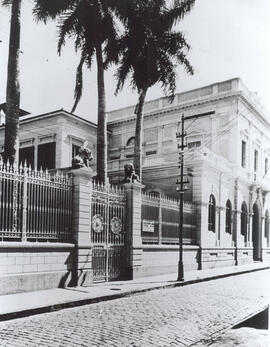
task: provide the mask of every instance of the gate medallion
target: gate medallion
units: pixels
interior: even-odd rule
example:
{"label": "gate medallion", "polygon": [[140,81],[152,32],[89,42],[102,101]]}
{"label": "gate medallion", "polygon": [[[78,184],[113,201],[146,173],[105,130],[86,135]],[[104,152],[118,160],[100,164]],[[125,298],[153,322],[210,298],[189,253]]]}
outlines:
{"label": "gate medallion", "polygon": [[113,217],[111,220],[110,226],[111,224],[111,230],[115,235],[119,235],[121,233],[122,229],[122,224],[121,220],[117,217]]}
{"label": "gate medallion", "polygon": [[94,231],[94,232],[99,233],[103,230],[103,219],[101,215],[97,214],[93,216],[92,221],[92,227]]}

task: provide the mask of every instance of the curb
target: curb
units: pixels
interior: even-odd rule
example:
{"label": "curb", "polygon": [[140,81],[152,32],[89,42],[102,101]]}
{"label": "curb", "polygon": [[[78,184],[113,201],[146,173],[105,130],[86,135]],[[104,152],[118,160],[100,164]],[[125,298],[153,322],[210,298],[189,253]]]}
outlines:
{"label": "curb", "polygon": [[70,308],[93,304],[105,301],[109,301],[129,296],[140,293],[144,293],[150,291],[167,288],[175,288],[193,284],[203,282],[235,276],[247,273],[260,271],[270,269],[270,266],[266,266],[261,268],[245,270],[233,273],[224,274],[211,276],[204,278],[197,278],[192,280],[188,280],[183,282],[178,282],[155,286],[150,288],[138,289],[130,290],[126,292],[92,298],[78,300],[65,302],[53,305],[50,305],[36,308],[21,310],[21,311],[5,313],[0,315],[0,322],[5,321],[26,317],[39,314],[53,312],[68,308]]}

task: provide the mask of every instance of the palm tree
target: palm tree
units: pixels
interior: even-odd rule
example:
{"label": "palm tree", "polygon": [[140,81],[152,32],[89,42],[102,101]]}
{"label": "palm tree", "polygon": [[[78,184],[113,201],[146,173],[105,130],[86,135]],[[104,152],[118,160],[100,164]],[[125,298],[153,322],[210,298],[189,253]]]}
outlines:
{"label": "palm tree", "polygon": [[105,181],[107,174],[107,126],[105,96],[104,72],[111,63],[117,62],[117,34],[114,13],[114,5],[115,1],[111,0],[60,0],[56,1],[40,0],[36,0],[36,4],[34,10],[34,14],[38,20],[42,20],[46,22],[48,18],[54,19],[58,16],[59,24],[59,31],[58,52],[59,55],[67,37],[71,37],[75,39],[75,49],[80,51],[81,57],[80,62],[77,68],[75,91],[74,94],[75,102],[71,112],[74,112],[82,94],[83,84],[83,76],[82,69],[85,64],[91,70],[94,55],[96,57],[97,69],[98,105],[97,147],[97,176],[100,181]]}
{"label": "palm tree", "polygon": [[8,65],[7,76],[6,99],[5,112],[6,116],[4,150],[4,160],[16,165],[18,161],[18,147],[19,143],[18,136],[19,125],[20,103],[19,69],[20,40],[20,24],[21,4],[21,0],[5,0],[1,2],[4,5],[11,5],[10,37],[9,42],[9,48]]}
{"label": "palm tree", "polygon": [[117,85],[116,94],[122,89],[127,78],[131,76],[131,86],[137,91],[139,96],[138,103],[135,109],[136,119],[134,155],[134,166],[136,174],[142,177],[142,140],[143,118],[143,110],[146,94],[148,89],[157,83],[160,83],[165,93],[172,102],[176,86],[176,68],[178,64],[182,65],[189,74],[193,74],[193,70],[186,56],[189,47],[182,32],[175,30],[175,24],[185,16],[193,7],[195,0],[175,0],[170,8],[166,5],[169,3],[165,0],[129,0],[129,7],[128,16],[119,14],[124,24],[124,33],[120,40],[120,48],[121,56],[119,66],[117,70],[116,75],[118,81]]}

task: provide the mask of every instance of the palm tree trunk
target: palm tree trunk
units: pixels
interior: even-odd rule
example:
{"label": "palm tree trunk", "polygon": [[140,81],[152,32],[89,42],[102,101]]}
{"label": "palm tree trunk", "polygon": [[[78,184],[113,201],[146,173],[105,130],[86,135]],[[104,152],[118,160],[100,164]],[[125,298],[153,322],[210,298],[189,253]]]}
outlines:
{"label": "palm tree trunk", "polygon": [[136,121],[135,135],[134,154],[134,162],[133,160],[135,172],[139,177],[142,183],[142,143],[143,121],[143,110],[145,98],[146,97],[147,87],[140,92],[139,96],[139,100],[138,104],[136,108],[136,116],[137,114]]}
{"label": "palm tree trunk", "polygon": [[102,51],[102,45],[98,44],[96,47],[97,72],[98,90],[98,114],[97,137],[97,177],[99,181],[105,182],[107,175],[107,116],[105,110],[106,110],[105,97],[104,71]]}
{"label": "palm tree trunk", "polygon": [[19,65],[20,43],[20,22],[21,4],[21,0],[13,0],[12,4],[10,30],[9,51],[6,96],[6,118],[5,133],[4,156],[5,161],[9,158],[10,163],[16,165],[18,161],[19,137],[18,139],[19,121],[20,94],[19,77]]}

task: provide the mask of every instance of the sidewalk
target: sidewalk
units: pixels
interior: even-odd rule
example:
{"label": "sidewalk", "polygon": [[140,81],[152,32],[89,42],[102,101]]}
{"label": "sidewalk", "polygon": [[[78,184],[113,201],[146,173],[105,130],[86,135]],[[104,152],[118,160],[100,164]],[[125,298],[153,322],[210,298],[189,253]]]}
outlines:
{"label": "sidewalk", "polygon": [[186,272],[184,282],[176,282],[177,274],[169,274],[157,276],[142,278],[136,280],[124,281],[119,281],[103,283],[97,283],[90,287],[78,287],[60,288],[31,292],[15,294],[0,296],[0,321],[8,320],[40,313],[49,312],[65,308],[79,306],[94,303],[101,301],[111,300],[141,292],[168,287],[175,287],[236,275],[270,268],[270,264],[261,262],[246,265],[189,272]]}

